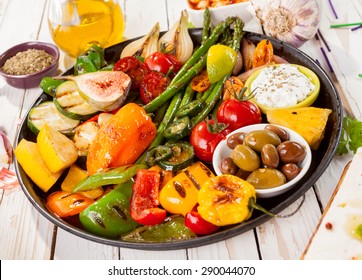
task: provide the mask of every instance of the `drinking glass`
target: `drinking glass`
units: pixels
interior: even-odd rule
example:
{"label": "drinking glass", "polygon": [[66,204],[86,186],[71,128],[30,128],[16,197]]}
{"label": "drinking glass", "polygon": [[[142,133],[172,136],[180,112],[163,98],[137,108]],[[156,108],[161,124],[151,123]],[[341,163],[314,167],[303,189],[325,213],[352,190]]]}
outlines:
{"label": "drinking glass", "polygon": [[93,43],[105,48],[122,41],[125,26],[123,14],[122,10],[117,0],[50,0],[48,15],[48,22],[52,38],[59,48],[72,57],[76,57],[85,52]]}

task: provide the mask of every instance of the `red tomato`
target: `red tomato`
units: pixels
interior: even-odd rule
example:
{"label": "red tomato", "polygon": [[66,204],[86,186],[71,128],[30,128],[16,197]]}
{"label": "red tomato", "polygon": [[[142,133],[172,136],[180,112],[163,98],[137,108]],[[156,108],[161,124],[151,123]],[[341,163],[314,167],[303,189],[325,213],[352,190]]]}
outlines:
{"label": "red tomato", "polygon": [[114,71],[121,71],[129,75],[131,79],[132,82],[131,87],[132,90],[136,90],[139,89],[141,80],[145,76],[150,72],[147,66],[138,59],[132,56],[128,56],[120,59],[116,62],[113,68]]}
{"label": "red tomato", "polygon": [[185,215],[185,226],[189,228],[190,230],[199,235],[205,235],[210,234],[216,232],[219,228],[219,227],[203,219],[199,213],[195,211],[191,211]]}
{"label": "red tomato", "polygon": [[[213,120],[208,121],[208,122],[204,120],[197,124],[192,130],[190,137],[190,142],[194,149],[196,157],[203,161],[208,162],[212,162],[213,153],[217,145],[221,140],[225,139],[227,134],[231,132],[231,130],[227,128],[223,129],[210,129],[210,126],[215,126],[215,121]],[[216,132],[211,132],[214,130]]]}
{"label": "red tomato", "polygon": [[236,99],[231,99],[223,102],[218,109],[216,115],[219,122],[223,123],[228,124],[228,128],[232,131],[237,129],[248,125],[261,123],[262,119],[260,110],[256,104],[248,100],[244,101],[240,101]]}
{"label": "red tomato", "polygon": [[179,71],[182,66],[182,64],[174,55],[162,53],[163,52],[155,52],[149,56],[145,59],[145,63],[150,70],[152,70],[160,72],[164,74],[168,74],[170,71],[174,74],[175,74]]}
{"label": "red tomato", "polygon": [[78,214],[94,202],[94,200],[77,193],[73,193],[62,191],[57,191],[50,194],[47,198],[47,207],[54,213],[61,218],[72,216]]}
{"label": "red tomato", "polygon": [[152,71],[144,77],[141,81],[140,86],[140,92],[142,100],[145,105],[154,99],[163,92],[167,88],[170,83],[170,78],[169,78],[161,72]]}

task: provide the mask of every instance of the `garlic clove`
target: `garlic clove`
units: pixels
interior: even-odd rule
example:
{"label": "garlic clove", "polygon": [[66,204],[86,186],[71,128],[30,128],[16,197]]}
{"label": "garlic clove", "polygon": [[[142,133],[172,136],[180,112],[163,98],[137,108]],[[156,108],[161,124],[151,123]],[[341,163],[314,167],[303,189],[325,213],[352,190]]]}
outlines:
{"label": "garlic clove", "polygon": [[13,161],[13,150],[12,146],[10,142],[6,136],[1,130],[0,132],[0,163],[9,164],[11,164]]}
{"label": "garlic clove", "polygon": [[320,10],[316,0],[250,0],[251,4],[251,11],[260,22],[266,35],[276,38],[295,47],[299,47],[308,40],[314,37],[318,29],[320,21]]}

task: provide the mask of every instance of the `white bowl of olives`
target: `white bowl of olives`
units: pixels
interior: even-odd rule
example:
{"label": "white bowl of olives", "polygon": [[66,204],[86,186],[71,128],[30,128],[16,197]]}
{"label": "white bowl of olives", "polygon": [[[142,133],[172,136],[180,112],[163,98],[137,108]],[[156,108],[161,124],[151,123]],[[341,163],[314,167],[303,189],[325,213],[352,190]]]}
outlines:
{"label": "white bowl of olives", "polygon": [[286,127],[272,124],[263,123],[243,127],[236,130],[227,135],[226,139],[220,142],[216,148],[213,155],[213,167],[217,175],[226,174],[231,174],[240,177],[253,185],[256,189],[257,197],[266,198],[279,195],[287,191],[298,183],[298,182],[307,172],[311,164],[312,156],[311,150],[308,144],[301,135]]}

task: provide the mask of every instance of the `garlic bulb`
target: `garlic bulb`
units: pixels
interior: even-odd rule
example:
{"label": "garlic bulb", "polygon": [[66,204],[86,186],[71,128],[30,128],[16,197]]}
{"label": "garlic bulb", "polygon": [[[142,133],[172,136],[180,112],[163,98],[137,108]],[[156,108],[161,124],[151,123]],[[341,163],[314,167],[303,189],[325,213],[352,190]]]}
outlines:
{"label": "garlic bulb", "polygon": [[180,19],[173,25],[171,29],[164,34],[159,40],[159,50],[166,53],[170,53],[176,56],[181,63],[185,63],[191,56],[193,52],[193,42],[189,34],[188,29],[188,12],[183,9]]}
{"label": "garlic bulb", "polygon": [[13,149],[11,144],[6,135],[0,129],[0,163],[9,164],[11,164],[13,161]]}
{"label": "garlic bulb", "polygon": [[156,23],[156,24],[148,34],[139,39],[128,44],[123,50],[120,57],[122,58],[126,56],[132,56],[134,55],[139,56],[145,58],[158,50],[158,40],[160,32],[160,27],[159,23]]}
{"label": "garlic bulb", "polygon": [[316,0],[250,0],[252,5],[250,6],[252,11],[259,20],[266,34],[267,35],[276,38],[297,48],[301,46],[306,41],[314,37],[318,29],[320,20],[319,7]]}

